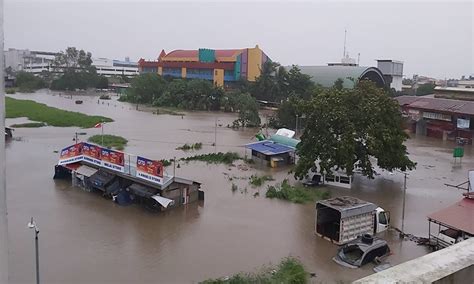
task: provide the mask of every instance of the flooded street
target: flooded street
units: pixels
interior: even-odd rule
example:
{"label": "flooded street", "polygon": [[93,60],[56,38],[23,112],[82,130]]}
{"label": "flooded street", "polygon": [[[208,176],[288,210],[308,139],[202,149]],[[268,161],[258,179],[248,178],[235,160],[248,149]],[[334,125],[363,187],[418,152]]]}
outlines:
{"label": "flooded street", "polygon": [[[95,194],[71,187],[70,182],[53,180],[54,166],[58,159],[58,150],[73,143],[74,132],[87,132],[81,139],[100,133],[101,129],[89,129],[44,127],[31,129],[19,128],[13,132],[15,139],[7,144],[7,191],[10,244],[10,276],[13,283],[33,283],[35,278],[34,234],[26,225],[33,215],[40,230],[40,258],[41,282],[49,283],[190,283],[228,275],[242,271],[251,272],[263,265],[277,263],[284,257],[291,255],[300,259],[308,271],[316,273],[315,282],[351,281],[372,273],[373,263],[357,270],[344,268],[331,261],[338,247],[314,235],[315,204],[300,205],[265,198],[266,185],[255,189],[244,179],[234,179],[240,190],[232,192],[228,176],[243,178],[255,173],[272,175],[278,183],[288,176],[288,169],[257,168],[246,171],[222,165],[207,165],[202,162],[181,163],[175,175],[201,182],[205,197],[205,202],[189,204],[161,214],[152,214],[137,206],[122,207]],[[217,151],[234,151],[243,156],[246,152],[242,145],[254,141],[255,129],[237,131],[225,127],[235,119],[235,115],[226,113],[190,112],[185,115],[156,115],[149,112],[136,111],[134,105],[112,101],[98,102],[97,97],[82,97],[83,104],[77,106],[72,98],[39,92],[31,95],[18,94],[11,97],[30,99],[63,109],[110,117],[116,121],[105,125],[103,133],[121,135],[130,141],[124,151],[155,159],[167,159]],[[420,236],[428,236],[427,214],[447,206],[461,198],[461,190],[445,187],[445,183],[458,184],[467,180],[467,170],[474,167],[473,150],[467,145],[461,166],[454,166],[452,156],[453,142],[445,142],[424,137],[415,137],[406,143],[412,160],[418,162],[417,169],[408,175],[405,223],[405,232]],[[350,195],[373,202],[391,212],[392,225],[401,228],[403,193],[403,174],[384,172],[373,180],[358,177],[352,189],[329,188],[333,196]],[[399,241],[397,233],[390,231],[381,236],[389,241],[393,254],[387,260],[393,265],[418,257],[426,253],[427,249],[409,241]],[[184,143],[203,142],[203,149],[195,152],[185,152],[174,149]],[[215,121],[218,117],[217,147],[211,146],[215,138]],[[6,125],[10,125],[23,119],[7,119]],[[166,169],[172,175],[173,166]],[[261,195],[253,197],[258,190]]]}

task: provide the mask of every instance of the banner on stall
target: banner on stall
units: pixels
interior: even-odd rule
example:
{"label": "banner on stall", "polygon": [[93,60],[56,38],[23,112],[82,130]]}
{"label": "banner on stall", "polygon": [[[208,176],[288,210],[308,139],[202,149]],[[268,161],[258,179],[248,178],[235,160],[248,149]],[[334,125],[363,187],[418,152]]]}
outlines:
{"label": "banner on stall", "polygon": [[163,183],[163,165],[161,161],[157,161],[138,156],[137,159],[136,172],[136,176],[145,180],[162,185]]}
{"label": "banner on stall", "polygon": [[101,148],[100,157],[102,162],[102,166],[116,171],[123,172],[124,172],[124,154],[125,153],[116,151],[109,149]]}
{"label": "banner on stall", "polygon": [[101,149],[103,149],[99,146],[87,143],[83,143],[83,156],[84,156],[83,160],[91,163],[95,165],[100,166],[102,165],[101,156]]}
{"label": "banner on stall", "polygon": [[61,165],[65,165],[78,162],[83,160],[83,149],[82,144],[84,143],[78,143],[73,145],[72,145],[65,148],[61,150],[60,157],[58,164]]}

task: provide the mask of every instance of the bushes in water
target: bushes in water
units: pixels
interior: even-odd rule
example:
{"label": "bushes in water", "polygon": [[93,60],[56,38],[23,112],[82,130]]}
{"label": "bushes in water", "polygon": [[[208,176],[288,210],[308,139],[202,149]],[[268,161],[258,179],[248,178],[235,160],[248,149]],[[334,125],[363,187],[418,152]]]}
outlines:
{"label": "bushes in water", "polygon": [[93,135],[95,136],[91,136],[87,141],[92,142],[105,147],[110,148],[112,147],[117,149],[118,150],[123,150],[125,145],[128,143],[128,140],[122,137],[113,135]]}
{"label": "bushes in water", "polygon": [[266,198],[275,198],[279,199],[286,200],[296,203],[302,203],[311,202],[317,200],[326,199],[330,197],[330,193],[328,191],[319,189],[311,188],[306,188],[302,186],[292,186],[289,184],[287,178],[279,185],[273,186],[269,186],[266,193]]}
{"label": "bushes in water", "polygon": [[257,175],[252,175],[250,178],[249,184],[254,185],[252,186],[258,187],[262,186],[266,181],[270,181],[274,180],[272,176],[270,175],[259,176]]}
{"label": "bushes in water", "polygon": [[227,152],[225,153],[219,152],[217,153],[213,153],[198,155],[193,156],[184,158],[181,159],[184,161],[204,161],[208,163],[212,163],[217,164],[222,163],[227,164],[231,164],[236,160],[242,159],[241,158],[237,153],[233,152]]}
{"label": "bushes in water", "polygon": [[176,148],[176,150],[181,150],[185,151],[192,150],[198,150],[202,149],[202,144],[201,142],[197,142],[199,143],[187,144],[187,143],[182,146]]}
{"label": "bushes in water", "polygon": [[285,283],[300,284],[307,283],[309,274],[304,268],[300,261],[291,257],[283,259],[276,267],[267,267],[256,273],[240,273],[232,276],[232,277],[224,279],[211,279],[201,282],[204,284],[223,284],[227,283],[231,284],[256,283],[268,284],[277,283]]}

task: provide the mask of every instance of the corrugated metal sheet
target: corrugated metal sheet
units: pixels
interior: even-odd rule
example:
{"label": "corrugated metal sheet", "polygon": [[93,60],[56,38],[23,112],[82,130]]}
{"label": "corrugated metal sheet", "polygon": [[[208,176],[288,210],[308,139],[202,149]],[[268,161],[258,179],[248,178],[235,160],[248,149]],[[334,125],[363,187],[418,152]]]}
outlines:
{"label": "corrugated metal sheet", "polygon": [[82,165],[76,169],[76,173],[84,176],[89,177],[95,174],[98,170],[94,168],[84,165]]}
{"label": "corrugated metal sheet", "polygon": [[462,200],[446,208],[429,215],[428,218],[435,221],[463,231],[474,235],[474,199],[464,198]]}
{"label": "corrugated metal sheet", "polygon": [[364,214],[370,212],[372,212],[378,207],[374,204],[354,197],[346,196],[341,196],[343,197],[338,197],[330,199],[318,201],[317,204],[320,204],[338,211],[341,213],[341,218],[345,218],[358,215]]}
{"label": "corrugated metal sheet", "polygon": [[437,111],[439,112],[472,115],[474,115],[474,102],[468,101],[457,100],[436,98],[426,97],[403,96],[395,98],[399,103],[401,105],[422,110]]}

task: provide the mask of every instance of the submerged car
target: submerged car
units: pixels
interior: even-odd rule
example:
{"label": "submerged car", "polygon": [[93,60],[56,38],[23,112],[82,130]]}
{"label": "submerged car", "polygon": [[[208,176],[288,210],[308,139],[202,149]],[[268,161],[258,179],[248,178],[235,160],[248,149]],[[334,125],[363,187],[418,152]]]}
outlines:
{"label": "submerged car", "polygon": [[375,260],[377,258],[382,258],[389,255],[390,251],[389,247],[386,241],[382,239],[374,237],[368,234],[366,234],[348,243],[340,248],[339,249],[337,255],[332,259],[337,263],[344,266],[352,268],[357,268]]}

